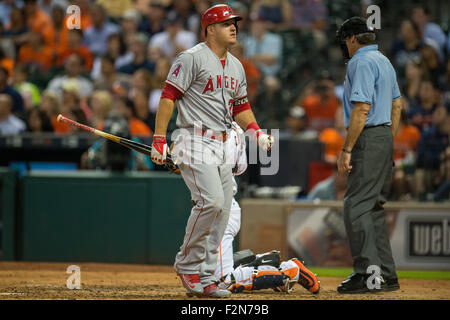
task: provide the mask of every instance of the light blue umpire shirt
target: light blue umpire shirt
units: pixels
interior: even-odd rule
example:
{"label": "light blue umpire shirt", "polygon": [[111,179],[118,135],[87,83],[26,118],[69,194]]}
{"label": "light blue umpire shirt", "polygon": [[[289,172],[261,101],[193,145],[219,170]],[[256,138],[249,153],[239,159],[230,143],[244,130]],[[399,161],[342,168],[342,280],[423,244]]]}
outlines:
{"label": "light blue umpire shirt", "polygon": [[348,63],[344,85],[344,95],[343,99],[344,111],[344,125],[348,128],[350,121],[350,116],[354,106],[354,102],[362,102],[370,104],[370,109],[365,126],[374,126],[384,124],[391,125],[391,117],[392,101],[401,97],[400,91],[397,83],[395,70],[387,57],[384,56],[378,49],[378,44],[361,47],[357,50]]}

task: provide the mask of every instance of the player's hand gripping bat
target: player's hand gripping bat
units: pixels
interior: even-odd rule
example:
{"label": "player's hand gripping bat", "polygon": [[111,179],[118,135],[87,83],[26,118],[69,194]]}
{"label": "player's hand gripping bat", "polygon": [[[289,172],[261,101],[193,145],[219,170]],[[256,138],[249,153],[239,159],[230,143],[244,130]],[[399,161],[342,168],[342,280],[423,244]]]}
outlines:
{"label": "player's hand gripping bat", "polygon": [[[146,155],[151,156],[151,146],[147,145],[127,139],[113,135],[77,122],[59,114],[57,118],[57,122],[63,122],[68,124],[90,132],[98,136],[108,139],[128,148],[129,148]],[[176,164],[171,158],[170,154],[168,152],[167,156],[165,166],[170,172],[175,172],[179,169]]]}

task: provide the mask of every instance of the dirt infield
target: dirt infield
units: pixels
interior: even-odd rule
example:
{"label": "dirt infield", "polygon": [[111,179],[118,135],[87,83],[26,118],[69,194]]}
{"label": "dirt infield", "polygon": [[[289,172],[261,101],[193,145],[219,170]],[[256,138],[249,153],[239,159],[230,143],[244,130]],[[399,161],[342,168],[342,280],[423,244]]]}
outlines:
{"label": "dirt infield", "polygon": [[[147,299],[151,300],[166,299],[199,299],[197,298],[187,298],[181,285],[171,266],[132,265],[85,263],[73,263],[81,268],[81,290],[71,290],[66,287],[66,281],[70,275],[65,272],[70,263],[0,262],[0,300],[9,299]],[[343,279],[339,278],[323,277],[318,274],[321,285],[321,292],[317,295],[312,295],[297,284],[292,293],[288,294],[277,293],[271,290],[265,290],[236,294],[232,295],[229,299],[258,300],[284,300],[288,299],[301,300],[321,299],[338,300],[350,299],[371,300],[387,299],[391,300],[416,299],[450,300],[450,280],[432,280],[400,279],[401,289],[396,292],[353,295],[339,295],[336,291],[336,287]]]}

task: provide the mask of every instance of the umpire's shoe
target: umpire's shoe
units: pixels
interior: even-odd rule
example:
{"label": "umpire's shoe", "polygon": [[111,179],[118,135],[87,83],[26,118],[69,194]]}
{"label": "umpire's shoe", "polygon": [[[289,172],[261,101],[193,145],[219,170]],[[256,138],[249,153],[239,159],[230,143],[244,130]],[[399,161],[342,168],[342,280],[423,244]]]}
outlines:
{"label": "umpire's shoe", "polygon": [[384,291],[395,291],[400,289],[400,284],[399,286],[398,278],[388,278],[390,279],[386,279],[381,285],[381,290]]}
{"label": "umpire's shoe", "polygon": [[370,292],[380,292],[382,287],[381,286],[383,282],[382,278],[380,276],[380,285],[378,289],[376,288],[370,289],[367,281],[370,275],[356,274],[358,273],[353,273],[337,287],[337,291],[342,294],[358,294]]}
{"label": "umpire's shoe", "polygon": [[203,286],[201,285],[200,276],[197,274],[185,274],[177,273],[180,278],[184,287],[185,287],[187,291],[192,293],[195,294],[203,294]]}

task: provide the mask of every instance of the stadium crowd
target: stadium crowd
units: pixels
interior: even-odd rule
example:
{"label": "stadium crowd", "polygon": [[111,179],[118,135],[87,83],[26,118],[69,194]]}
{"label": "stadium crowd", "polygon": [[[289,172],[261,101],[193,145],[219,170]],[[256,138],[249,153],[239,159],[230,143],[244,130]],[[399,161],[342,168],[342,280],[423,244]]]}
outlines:
{"label": "stadium crowd", "polygon": [[[102,130],[111,114],[125,118],[131,137],[151,137],[154,129],[155,117],[160,95],[172,61],[178,53],[193,46],[202,40],[200,21],[201,13],[216,2],[205,0],[5,0],[0,3],[0,135],[17,135],[23,132],[53,132],[60,135],[72,133],[78,129],[56,121],[58,113]],[[396,200],[449,200],[450,178],[450,150],[449,146],[450,118],[450,34],[446,34],[438,24],[434,23],[428,7],[418,5],[411,7],[410,15],[403,20],[390,47],[381,48],[396,68],[405,106],[399,131],[395,139],[395,172],[393,178],[392,198]],[[303,1],[297,0],[227,1],[235,12],[245,18],[239,25],[239,43],[230,50],[242,63],[247,74],[249,99],[257,116],[266,113],[277,112],[277,95],[284,85],[278,76],[283,66],[283,38],[279,33],[284,30],[311,30],[316,47],[327,49],[332,43],[326,36],[328,25],[326,0]],[[345,139],[346,130],[343,123],[340,76],[324,72],[316,79],[312,79],[290,106],[281,130],[281,137],[296,139],[318,139],[325,144],[324,161],[334,164]],[[71,4],[80,8],[80,28],[68,29],[74,18],[66,10]],[[270,104],[272,109],[264,109]]]}

